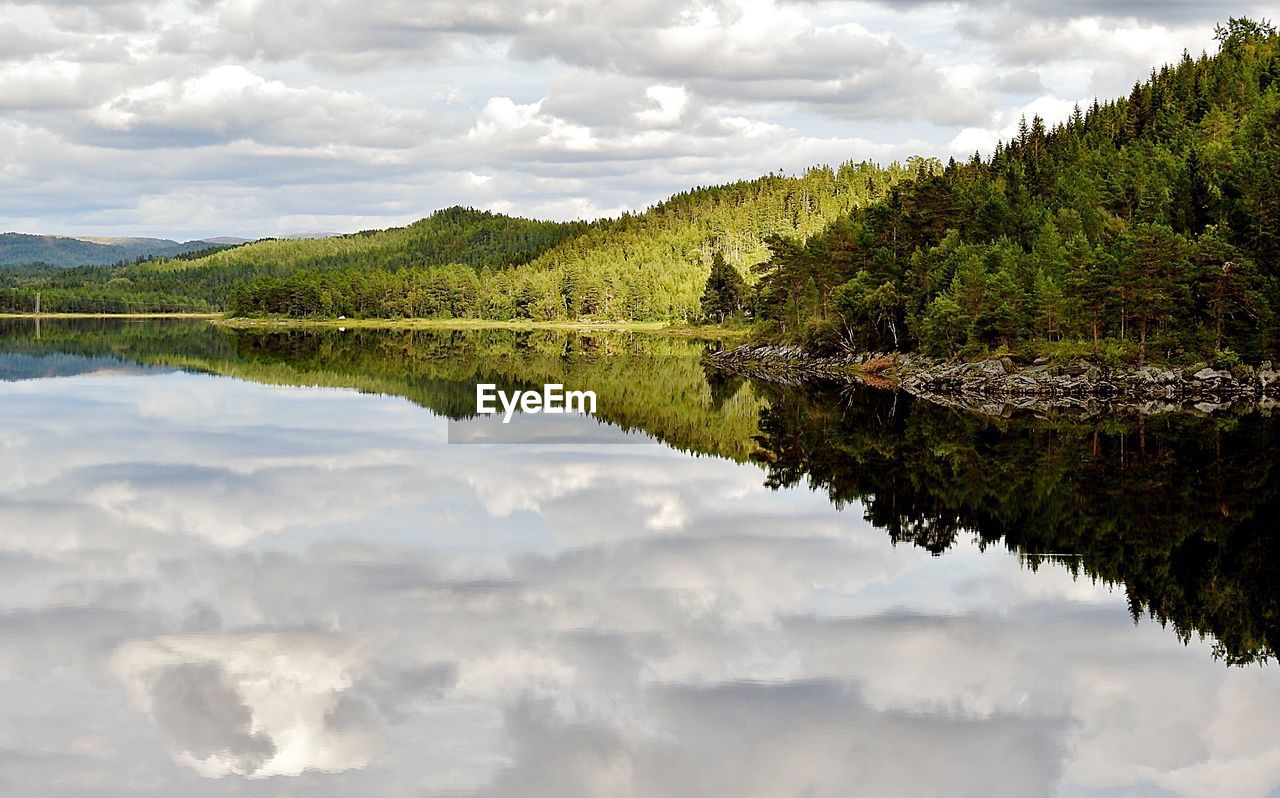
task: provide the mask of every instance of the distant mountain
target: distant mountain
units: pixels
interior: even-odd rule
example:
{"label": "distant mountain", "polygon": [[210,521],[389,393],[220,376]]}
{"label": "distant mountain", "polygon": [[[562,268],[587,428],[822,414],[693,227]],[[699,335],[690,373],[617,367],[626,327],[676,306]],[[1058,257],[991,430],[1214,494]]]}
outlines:
{"label": "distant mountain", "polygon": [[245,243],[245,239],[227,238],[181,242],[167,239],[135,237],[74,237],[5,233],[0,235],[0,266],[16,266],[40,263],[58,267],[70,267],[94,265],[110,265],[122,262],[130,262],[141,258],[172,257],[217,247]]}

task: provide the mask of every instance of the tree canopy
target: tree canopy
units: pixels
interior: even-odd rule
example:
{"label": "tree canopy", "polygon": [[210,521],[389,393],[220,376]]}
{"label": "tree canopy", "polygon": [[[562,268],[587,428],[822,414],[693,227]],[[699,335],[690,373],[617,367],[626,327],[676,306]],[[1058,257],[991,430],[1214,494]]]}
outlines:
{"label": "tree canopy", "polygon": [[1053,128],[1036,116],[988,159],[953,160],[939,171],[920,171],[892,189],[884,199],[858,209],[807,240],[769,239],[770,259],[760,265],[755,308],[773,335],[800,339],[817,348],[921,349],[940,356],[1015,349],[1118,352],[1141,362],[1152,356],[1168,360],[1215,357],[1227,350],[1250,357],[1273,356],[1280,345],[1280,108],[1280,38],[1269,23],[1234,19],[1217,29],[1220,51],[1156,69],[1126,97],[1077,112]]}

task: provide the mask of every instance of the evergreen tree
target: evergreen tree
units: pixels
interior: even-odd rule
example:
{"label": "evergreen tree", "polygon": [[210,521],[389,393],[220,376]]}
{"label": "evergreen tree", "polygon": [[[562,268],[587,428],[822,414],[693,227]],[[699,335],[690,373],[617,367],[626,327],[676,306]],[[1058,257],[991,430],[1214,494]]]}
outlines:
{"label": "evergreen tree", "polygon": [[705,319],[723,323],[726,319],[743,312],[748,293],[745,281],[741,274],[726,261],[722,253],[716,252],[712,259],[710,272],[701,301],[702,314]]}

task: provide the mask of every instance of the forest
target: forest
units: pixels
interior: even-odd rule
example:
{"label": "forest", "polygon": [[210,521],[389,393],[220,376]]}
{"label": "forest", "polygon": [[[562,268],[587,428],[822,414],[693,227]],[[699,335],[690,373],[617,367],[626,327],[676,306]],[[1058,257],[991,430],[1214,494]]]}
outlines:
{"label": "forest", "polygon": [[1124,98],[1090,104],[1053,126],[1036,116],[986,159],[976,153],[964,162],[917,158],[883,167],[861,162],[690,190],[642,212],[591,222],[543,222],[463,208],[449,208],[406,227],[314,240],[264,241],[203,256],[57,271],[0,269],[0,311],[31,311],[38,290],[47,312],[213,311],[242,316],[629,320],[752,324],[760,337],[798,341],[815,350],[918,350],[941,356],[973,357],[992,352],[1099,357],[1130,362],[1213,360],[1221,365],[1276,356],[1280,347],[1280,39],[1271,23],[1234,18],[1217,29],[1218,50],[1156,69]]}
{"label": "forest", "polygon": [[[973,356],[993,351],[1061,352],[1171,361],[1211,357],[1226,361],[1275,355],[1280,340],[1280,76],[1280,38],[1270,24],[1235,18],[1216,31],[1221,50],[1213,57],[1184,55],[1178,63],[1154,71],[1126,97],[1080,110],[1051,129],[1038,117],[1022,123],[1015,139],[999,146],[992,158],[949,163],[938,172],[922,171],[891,190],[887,199],[859,208],[809,239],[772,237],[769,260],[757,267],[752,311],[768,335],[801,341],[818,350],[922,350],[931,354]],[[708,288],[707,302],[721,303],[717,288]]]}
{"label": "forest", "polygon": [[38,269],[0,269],[0,312],[31,312],[38,290],[48,312],[228,311],[236,316],[279,315],[290,317],[556,319],[583,318],[617,321],[702,320],[701,297],[712,259],[718,254],[743,274],[770,255],[764,241],[771,236],[808,237],[859,206],[886,196],[892,185],[923,168],[941,166],[919,159],[882,168],[866,163],[814,168],[798,178],[775,174],[721,186],[697,188],[672,197],[642,213],[589,222],[542,222],[465,208],[448,208],[406,227],[322,239],[261,241],[197,258],[178,258],[114,267],[85,267],[54,272]]}

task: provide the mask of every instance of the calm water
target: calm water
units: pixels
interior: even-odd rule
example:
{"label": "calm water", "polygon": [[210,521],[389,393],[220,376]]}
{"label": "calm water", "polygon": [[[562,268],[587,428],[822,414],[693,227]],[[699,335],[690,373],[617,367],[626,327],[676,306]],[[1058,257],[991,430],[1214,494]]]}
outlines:
{"label": "calm water", "polygon": [[[1280,679],[1272,657],[1280,636],[1280,421],[1253,415],[1220,419],[981,420],[876,391],[779,391],[704,372],[697,342],[657,337],[490,333],[231,334],[201,323],[42,325],[8,322],[0,333],[0,793],[17,796],[1213,796],[1280,796]],[[518,386],[554,381],[598,391],[602,426],[641,445],[448,445],[447,421],[470,413],[478,379]]]}

